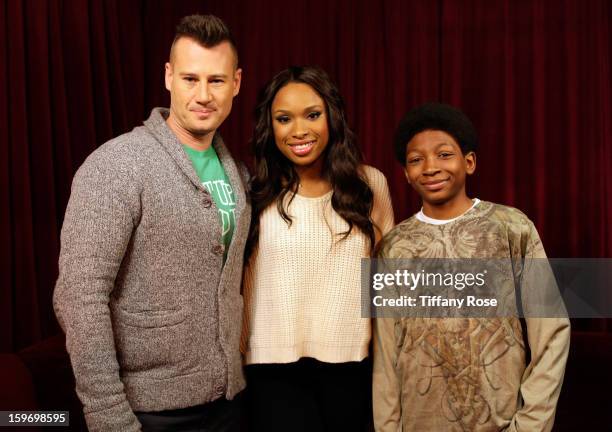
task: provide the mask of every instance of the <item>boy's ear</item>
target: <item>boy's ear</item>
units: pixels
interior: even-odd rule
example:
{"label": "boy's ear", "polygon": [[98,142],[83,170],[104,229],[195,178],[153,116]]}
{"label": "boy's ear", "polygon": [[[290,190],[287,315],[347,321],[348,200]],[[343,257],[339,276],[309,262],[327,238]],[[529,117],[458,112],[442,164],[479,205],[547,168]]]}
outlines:
{"label": "boy's ear", "polygon": [[409,184],[411,185],[411,183],[408,173],[407,169],[404,166],[403,171],[405,176],[408,183]]}
{"label": "boy's ear", "polygon": [[464,157],[466,165],[466,174],[471,175],[475,172],[476,166],[476,155],[474,151],[467,153]]}

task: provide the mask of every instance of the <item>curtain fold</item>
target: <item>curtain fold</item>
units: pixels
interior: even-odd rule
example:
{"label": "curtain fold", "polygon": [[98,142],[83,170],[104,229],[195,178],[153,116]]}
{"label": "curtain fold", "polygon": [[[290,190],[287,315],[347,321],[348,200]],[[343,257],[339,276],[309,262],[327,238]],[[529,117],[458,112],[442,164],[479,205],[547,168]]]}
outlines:
{"label": "curtain fold", "polygon": [[[12,265],[9,271],[11,278],[10,285],[4,289],[11,290],[10,300],[12,321],[9,325],[13,332],[12,345],[27,341],[38,340],[41,336],[41,306],[37,297],[36,258],[34,228],[32,177],[31,154],[33,150],[29,144],[32,135],[27,102],[29,81],[37,78],[33,70],[26,65],[27,57],[26,53],[27,43],[32,41],[32,37],[26,38],[27,24],[24,6],[21,2],[7,2],[7,44],[8,94],[8,139],[4,144],[8,149],[9,199],[8,207],[11,233],[10,248],[9,253],[12,257]],[[21,319],[20,314],[26,314],[27,319]]]}
{"label": "curtain fold", "polygon": [[[235,34],[243,70],[242,89],[221,132],[237,158],[249,161],[253,111],[257,92],[275,73],[291,64],[316,64],[328,71],[338,84],[346,102],[349,121],[368,163],[380,169],[388,178],[398,222],[420,208],[419,200],[406,183],[402,169],[393,157],[393,131],[399,120],[413,106],[428,101],[443,101],[459,105],[475,123],[481,139],[476,175],[469,181],[470,195],[520,208],[535,222],[550,257],[611,257],[612,176],[612,97],[610,78],[612,4],[606,0],[518,1],[461,0],[356,2],[345,0],[298,2],[199,1],[41,0],[11,0],[0,4],[0,224],[0,352],[15,351],[58,331],[50,302],[57,271],[60,231],[74,173],[87,156],[100,144],[141,124],[154,106],[167,106],[169,99],[164,84],[164,67],[178,19],[192,13],[214,13],[225,19]],[[576,328],[612,331],[611,320],[578,321]]]}
{"label": "curtain fold", "polygon": [[[12,248],[12,225],[10,207],[11,203],[10,182],[10,170],[9,125],[10,121],[9,116],[8,93],[9,88],[8,71],[8,61],[3,61],[0,65],[0,318],[0,352],[10,351],[13,345],[13,274],[14,270]],[[8,58],[8,28],[7,19],[8,11],[6,7],[0,7],[0,56],[4,59]]]}

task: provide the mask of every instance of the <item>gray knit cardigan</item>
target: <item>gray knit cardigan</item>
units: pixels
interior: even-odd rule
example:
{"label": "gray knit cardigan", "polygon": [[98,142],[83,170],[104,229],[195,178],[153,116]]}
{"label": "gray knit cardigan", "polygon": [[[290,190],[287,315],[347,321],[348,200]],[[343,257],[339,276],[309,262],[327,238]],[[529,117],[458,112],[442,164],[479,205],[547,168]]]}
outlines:
{"label": "gray knit cardigan", "polygon": [[192,406],[208,402],[223,396],[230,399],[244,387],[239,346],[243,302],[240,292],[243,264],[243,252],[250,221],[250,209],[245,192],[247,172],[239,169],[218,135],[213,139],[213,145],[232,185],[236,199],[236,228],[223,265],[224,250],[217,209],[210,195],[202,185],[181,145],[166,124],[167,110],[156,108],[143,126],[107,142],[90,155],[75,175],[62,230],[58,278],[54,294],[54,308],[59,321],[66,334],[67,347],[76,378],[77,392],[84,406],[85,417],[90,431],[138,431],[141,427],[133,411],[155,411]]}

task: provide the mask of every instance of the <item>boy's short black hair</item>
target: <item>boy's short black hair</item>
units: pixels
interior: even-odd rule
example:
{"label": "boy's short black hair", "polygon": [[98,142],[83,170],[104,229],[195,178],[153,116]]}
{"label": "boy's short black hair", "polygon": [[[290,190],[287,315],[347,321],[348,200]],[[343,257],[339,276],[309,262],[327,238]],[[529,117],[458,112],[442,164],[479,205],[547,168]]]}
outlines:
{"label": "boy's short black hair", "polygon": [[400,122],[396,130],[394,141],[394,148],[397,160],[404,166],[406,162],[406,147],[408,142],[417,134],[426,130],[440,130],[452,136],[458,143],[464,155],[477,149],[478,143],[477,133],[472,123],[466,115],[459,109],[447,104],[429,102],[410,110]]}

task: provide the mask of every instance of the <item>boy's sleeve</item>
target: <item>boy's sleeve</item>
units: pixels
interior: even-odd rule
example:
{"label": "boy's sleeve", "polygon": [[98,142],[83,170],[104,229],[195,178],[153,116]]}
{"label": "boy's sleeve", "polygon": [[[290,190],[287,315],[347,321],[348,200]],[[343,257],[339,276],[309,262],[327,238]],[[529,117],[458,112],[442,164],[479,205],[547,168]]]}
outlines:
{"label": "boy's sleeve", "polygon": [[401,325],[400,321],[393,318],[378,318],[373,320],[374,324],[373,351],[373,408],[374,424],[376,432],[396,432],[400,430],[401,414],[401,386],[396,370],[396,365],[400,347],[397,346],[395,335],[395,325]]}
{"label": "boy's sleeve", "polygon": [[[397,432],[401,430],[402,407],[401,402],[401,377],[398,372],[397,364],[403,343],[403,331],[401,319],[395,317],[391,318],[373,318],[373,412],[375,431],[380,432]],[[399,258],[394,246],[398,244],[395,235],[390,238],[386,238],[379,243],[376,256],[379,260]]]}
{"label": "boy's sleeve", "polygon": [[[508,430],[512,432],[530,431],[547,432],[552,430],[557,402],[560,392],[569,350],[570,336],[570,321],[566,318],[526,318],[527,337],[531,355],[531,359],[523,375],[520,389],[523,405],[514,416]],[[529,265],[529,259],[545,259],[546,255],[535,227],[530,223],[529,231],[525,244],[525,265]],[[522,289],[538,289],[538,285],[548,283],[541,278],[532,284],[523,285]],[[547,277],[553,277],[552,272]]]}

